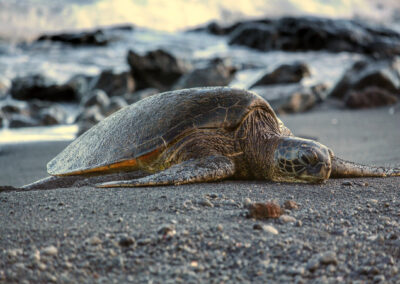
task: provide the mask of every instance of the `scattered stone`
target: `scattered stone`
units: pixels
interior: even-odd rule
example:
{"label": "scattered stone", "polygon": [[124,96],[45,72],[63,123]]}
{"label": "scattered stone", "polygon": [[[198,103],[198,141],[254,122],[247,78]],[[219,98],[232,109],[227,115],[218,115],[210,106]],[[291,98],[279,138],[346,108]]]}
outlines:
{"label": "scattered stone", "polygon": [[67,114],[65,110],[59,106],[57,105],[52,105],[51,107],[40,110],[38,115],[37,117],[40,122],[41,125],[43,125],[47,126],[52,125],[65,124],[67,120]]}
{"label": "scattered stone", "polygon": [[257,86],[251,89],[269,102],[271,106],[278,114],[303,112],[311,109],[319,102],[325,100],[327,93],[327,86],[324,84],[319,84],[312,86],[304,86],[295,83],[291,84],[264,86]]}
{"label": "scattered stone", "polygon": [[202,200],[201,200],[197,203],[200,205],[205,207],[209,207],[213,208],[214,206],[214,204],[210,201],[208,199],[204,199]]}
{"label": "scattered stone", "polygon": [[137,84],[137,89],[154,88],[164,91],[170,89],[175,82],[184,74],[188,71],[189,68],[186,63],[165,51],[159,49],[157,50],[151,51],[142,56],[130,50],[128,54],[128,63],[130,67],[132,76]]}
{"label": "scattered stone", "polygon": [[338,261],[337,260],[336,253],[332,251],[328,251],[328,252],[321,253],[319,256],[319,259],[320,263],[325,265],[332,264],[336,265]]}
{"label": "scattered stone", "polygon": [[279,218],[280,221],[284,223],[295,223],[296,221],[297,220],[293,217],[288,215],[283,214],[285,215],[281,215]]}
{"label": "scattered stone", "polygon": [[41,250],[41,254],[49,256],[54,256],[58,254],[58,250],[55,246],[51,245],[51,246],[46,247]]}
{"label": "scattered stone", "polygon": [[50,35],[41,35],[37,40],[38,42],[43,41],[52,41],[65,43],[73,45],[84,45],[103,46],[107,45],[109,41],[102,30],[96,30],[94,31],[89,31],[73,33],[62,33]]}
{"label": "scattered stone", "polygon": [[262,226],[262,231],[263,231],[272,235],[276,235],[279,234],[278,230],[274,227],[270,225],[262,225],[261,228]]}
{"label": "scattered stone", "polygon": [[14,114],[9,119],[9,128],[14,128],[29,127],[38,126],[41,124],[38,120],[24,115]]}
{"label": "scattered stone", "polygon": [[96,89],[92,91],[91,91],[88,96],[83,97],[80,104],[85,108],[88,108],[94,106],[98,106],[102,109],[104,109],[110,104],[110,100],[108,96],[103,90]]}
{"label": "scattered stone", "polygon": [[277,204],[272,202],[269,202],[265,203],[254,203],[250,205],[249,210],[248,217],[251,218],[259,219],[274,218],[278,218],[282,215],[282,211],[281,207]]}
{"label": "scattered stone", "polygon": [[94,246],[98,245],[102,243],[102,240],[96,236],[92,236],[94,237],[87,238],[84,242],[86,244],[88,244]]}
{"label": "scattered stone", "polygon": [[354,63],[352,67],[347,70],[342,77],[334,87],[330,93],[330,96],[347,101],[351,105],[358,106],[356,105],[364,106],[368,105],[370,107],[376,105],[376,104],[381,105],[380,99],[384,100],[385,103],[392,103],[393,99],[393,94],[400,94],[400,59],[396,58],[391,59],[369,60],[364,60]]}
{"label": "scattered stone", "polygon": [[137,244],[140,246],[146,245],[151,243],[152,241],[152,239],[150,238],[142,238],[138,240],[137,239]]}
{"label": "scattered stone", "polygon": [[222,59],[217,58],[209,62],[208,66],[202,68],[198,68],[182,76],[179,80],[174,86],[173,89],[180,89],[197,87],[218,86],[227,86],[231,81],[236,71],[234,67]]}
{"label": "scattered stone", "polygon": [[134,238],[130,237],[122,236],[124,237],[121,237],[118,243],[121,247],[132,247],[137,244],[136,243],[136,242]]}
{"label": "scattered stone", "polygon": [[307,64],[303,62],[297,62],[290,64],[283,64],[271,72],[265,74],[253,84],[250,88],[257,86],[277,84],[281,84],[296,83],[300,82],[303,78],[311,76],[311,72]]}
{"label": "scattered stone", "polygon": [[19,255],[22,255],[23,253],[23,249],[19,248],[15,248],[17,249],[8,249],[7,252],[7,256],[10,258],[15,258]]}
{"label": "scattered stone", "polygon": [[111,70],[104,70],[100,75],[93,79],[90,85],[90,89],[99,89],[104,91],[107,95],[111,97],[116,96],[122,96],[128,93],[132,93],[135,88],[135,84],[134,80],[129,72],[115,73]]}
{"label": "scattered stone", "polygon": [[299,207],[297,203],[295,201],[291,200],[286,200],[284,203],[283,207],[286,209],[291,210],[296,209],[296,211]]}
{"label": "scattered stone", "polygon": [[10,91],[11,96],[15,99],[20,100],[30,100],[35,99],[51,101],[73,101],[78,98],[76,90],[67,84],[63,84],[59,85],[52,81],[46,78],[41,75],[29,75],[31,76],[19,77],[12,80],[12,85]]}
{"label": "scattered stone", "polygon": [[351,181],[343,181],[341,185],[348,186],[352,186],[353,184],[353,182]]}
{"label": "scattered stone", "polygon": [[378,107],[380,106],[391,105],[397,103],[398,99],[395,94],[390,93],[383,89],[375,87],[367,87],[367,88],[360,90],[349,91],[349,92],[344,101],[346,106],[353,109],[368,108]]}
{"label": "scattered stone", "polygon": [[169,224],[166,224],[162,225],[158,228],[157,233],[164,236],[165,237],[171,237],[175,235],[176,234],[175,227],[174,225]]}
{"label": "scattered stone", "polygon": [[251,206],[252,202],[250,198],[246,198],[242,201],[244,202],[242,203],[244,208],[249,208]]}
{"label": "scattered stone", "polygon": [[40,255],[40,251],[36,249],[35,249],[33,253],[31,254],[30,259],[35,262],[39,262],[41,258]]}
{"label": "scattered stone", "polygon": [[244,21],[235,25],[236,27],[230,34],[230,39],[229,44],[237,44],[264,51],[276,50],[295,51],[324,50],[336,52],[348,51],[369,54],[376,56],[386,56],[395,55],[400,53],[400,35],[394,31],[384,27],[372,26],[353,20],[342,20],[303,16],[305,17],[284,17],[276,19],[267,19]]}
{"label": "scattered stone", "polygon": [[374,275],[373,282],[376,283],[381,283],[385,282],[386,279],[384,275],[376,275],[375,277]]}

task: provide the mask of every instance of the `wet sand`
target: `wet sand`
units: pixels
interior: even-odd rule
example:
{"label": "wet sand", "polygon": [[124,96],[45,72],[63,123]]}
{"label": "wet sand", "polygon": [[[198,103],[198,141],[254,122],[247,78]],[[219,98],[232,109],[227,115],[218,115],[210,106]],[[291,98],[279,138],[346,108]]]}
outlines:
{"label": "wet sand", "polygon": [[[399,282],[400,256],[400,178],[373,179],[373,178],[330,180],[323,185],[283,184],[259,181],[238,181],[152,188],[98,189],[88,187],[24,192],[0,192],[0,282],[36,281],[73,282],[119,281],[130,282],[202,282],[263,282],[268,281],[287,282],[316,280],[324,282],[364,280]],[[357,162],[388,166],[400,166],[400,105],[394,107],[355,111],[330,109],[313,111],[305,114],[281,116],[282,121],[298,136],[311,137],[331,147],[339,157]],[[0,185],[20,186],[46,176],[46,163],[66,146],[69,142],[43,142],[14,145],[0,145]],[[273,199],[280,204],[289,199],[299,203],[299,209],[285,212],[295,219],[262,221],[245,218],[247,202],[262,202]],[[279,233],[275,236],[266,225],[273,226]]]}

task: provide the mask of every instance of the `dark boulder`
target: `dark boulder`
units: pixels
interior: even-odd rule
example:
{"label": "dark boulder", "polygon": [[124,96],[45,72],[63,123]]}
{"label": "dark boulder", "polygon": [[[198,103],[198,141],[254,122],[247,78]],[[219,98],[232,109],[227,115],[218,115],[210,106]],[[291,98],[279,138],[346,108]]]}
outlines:
{"label": "dark boulder", "polygon": [[77,97],[77,93],[75,89],[71,86],[67,84],[62,84],[58,85],[46,78],[41,75],[30,75],[32,76],[21,77],[17,77],[12,81],[12,85],[10,91],[11,95],[14,99],[23,100],[28,100],[37,99],[51,101],[74,101]]}
{"label": "dark boulder", "polygon": [[84,97],[81,101],[81,106],[85,107],[83,108],[88,108],[94,106],[98,106],[102,109],[104,109],[109,105],[110,101],[109,97],[108,96],[103,90],[96,89],[92,91],[91,91],[88,96]]}
{"label": "dark boulder", "polygon": [[66,85],[71,87],[76,93],[77,98],[80,102],[84,96],[85,97],[90,90],[91,84],[95,79],[95,78],[90,76],[79,74],[74,76],[66,83]]}
{"label": "dark boulder", "polygon": [[264,75],[253,84],[252,87],[264,85],[279,84],[295,83],[300,82],[303,78],[312,76],[308,65],[302,62],[296,62],[292,64],[284,64],[280,66],[271,72],[269,72]]}
{"label": "dark boulder", "polygon": [[67,120],[67,114],[65,110],[61,107],[57,105],[53,105],[49,107],[41,109],[37,115],[37,120],[39,120],[41,125],[47,126],[52,125],[65,124]]}
{"label": "dark boulder", "polygon": [[30,127],[39,126],[41,125],[40,121],[31,117],[24,115],[18,114],[14,114],[10,117],[8,118],[9,122],[9,128],[13,128]]}
{"label": "dark boulder", "polygon": [[359,91],[369,87],[377,87],[390,93],[396,94],[400,94],[400,59],[383,59],[379,60],[367,60],[356,62],[352,67],[347,70],[339,81],[331,91],[330,96],[341,99],[346,97],[349,91]]}
{"label": "dark boulder", "polygon": [[239,23],[237,23],[233,25],[227,26],[223,26],[219,24],[216,22],[211,22],[206,25],[207,26],[202,26],[198,27],[188,30],[188,32],[205,32],[216,35],[226,35],[230,33],[241,24]]}
{"label": "dark boulder", "polygon": [[361,108],[369,108],[390,105],[397,103],[398,99],[394,94],[390,93],[383,89],[376,87],[367,87],[361,90],[356,90],[350,91],[347,95],[345,99],[345,104],[347,107],[356,109]]}
{"label": "dark boulder", "polygon": [[155,88],[164,91],[170,89],[173,84],[184,74],[188,71],[189,68],[185,62],[162,50],[157,50],[149,52],[143,56],[129,50],[127,59],[131,70],[131,73],[136,83],[136,89]]}
{"label": "dark boulder", "polygon": [[7,95],[9,88],[7,84],[6,79],[4,79],[0,77],[0,100],[5,98]]}
{"label": "dark boulder", "polygon": [[353,20],[339,20],[314,17],[286,17],[275,20],[257,21],[247,21],[240,23],[234,31],[230,34],[230,44],[244,45],[256,49],[264,51],[276,50],[295,51],[324,50],[335,52],[347,51],[367,54],[375,56],[387,56],[400,54],[400,34],[394,31],[384,27],[372,26]]}
{"label": "dark boulder", "polygon": [[202,68],[195,69],[192,71],[182,76],[174,86],[173,89],[178,89],[198,87],[217,86],[225,86],[229,84],[233,78],[236,71],[236,69],[228,62],[221,59],[217,58],[208,63],[208,65]]}
{"label": "dark boulder", "polygon": [[255,87],[251,89],[269,102],[272,108],[279,114],[304,112],[313,108],[318,103],[322,101],[326,98],[327,86],[324,84],[319,84],[312,86],[304,86],[295,83],[293,84],[262,86]]}
{"label": "dark boulder", "polygon": [[112,97],[113,96],[121,96],[127,93],[133,92],[135,88],[135,83],[130,73],[130,72],[115,73],[111,70],[104,70],[100,75],[93,79],[90,85],[90,89],[98,89],[102,90],[106,92],[108,96]]}
{"label": "dark boulder", "polygon": [[49,35],[41,35],[36,41],[52,41],[65,43],[73,45],[81,45],[102,46],[106,46],[109,42],[105,34],[102,30],[94,30],[96,31],[91,31],[71,33],[64,33]]}

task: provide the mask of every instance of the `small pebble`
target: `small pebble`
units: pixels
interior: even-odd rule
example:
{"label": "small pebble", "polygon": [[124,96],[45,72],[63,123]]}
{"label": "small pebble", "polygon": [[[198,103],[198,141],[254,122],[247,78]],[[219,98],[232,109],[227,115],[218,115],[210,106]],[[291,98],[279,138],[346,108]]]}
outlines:
{"label": "small pebble", "polygon": [[43,255],[54,256],[58,254],[58,249],[54,246],[53,245],[43,248],[41,252]]}
{"label": "small pebble", "polygon": [[175,227],[174,225],[168,224],[163,224],[165,225],[161,225],[158,229],[157,232],[162,235],[171,237],[175,235],[176,234]]}
{"label": "small pebble", "polygon": [[85,244],[89,244],[94,246],[102,243],[101,239],[96,236],[92,236],[94,237],[89,238],[84,241]]}
{"label": "small pebble", "polygon": [[262,225],[262,229],[263,231],[273,235],[277,235],[279,233],[278,230],[274,227],[270,225]]}
{"label": "small pebble", "polygon": [[215,206],[213,205],[215,204],[211,203],[208,199],[204,199],[200,201],[199,204],[199,205],[207,207],[211,207],[211,208]]}
{"label": "small pebble", "polygon": [[283,206],[286,209],[292,210],[293,209],[298,209],[299,207],[297,203],[295,201],[291,200],[286,200]]}
{"label": "small pebble", "polygon": [[293,217],[289,215],[281,215],[279,218],[280,221],[284,223],[292,223],[296,222],[296,219]]}
{"label": "small pebble", "polygon": [[129,247],[134,245],[135,243],[135,239],[131,237],[127,237],[123,236],[125,237],[121,237],[118,243],[121,247]]}
{"label": "small pebble", "polygon": [[244,202],[242,203],[244,208],[249,208],[252,203],[252,202],[250,198],[246,198],[242,201]]}
{"label": "small pebble", "polygon": [[265,203],[254,203],[250,205],[249,210],[248,216],[249,218],[262,219],[273,218],[277,218],[282,215],[282,211],[281,207],[277,204],[272,202],[269,202]]}

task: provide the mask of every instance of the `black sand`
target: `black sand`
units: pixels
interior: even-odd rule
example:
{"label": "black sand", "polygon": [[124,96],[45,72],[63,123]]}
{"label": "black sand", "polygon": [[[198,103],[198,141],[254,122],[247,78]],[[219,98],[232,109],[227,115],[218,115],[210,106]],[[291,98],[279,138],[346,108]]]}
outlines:
{"label": "black sand", "polygon": [[[373,179],[373,178],[331,180],[321,185],[299,184],[281,184],[259,181],[228,181],[216,183],[151,188],[117,189],[74,188],[39,191],[0,193],[0,282],[55,282],[59,283],[90,282],[152,282],[156,283],[177,282],[187,283],[208,282],[308,282],[329,283],[358,281],[399,283],[400,276],[400,178]],[[342,158],[364,163],[389,166],[400,166],[400,110],[398,105],[395,109],[384,108],[361,111],[320,110],[305,114],[281,117],[284,122],[296,135],[315,138],[330,147]],[[69,143],[63,142],[48,142],[14,145],[0,145],[0,184],[19,186],[46,176],[46,163]],[[245,218],[248,202],[261,202],[273,199],[281,204],[288,199],[299,203],[299,210],[288,210],[285,217],[279,220],[260,221]],[[275,235],[268,225],[272,226],[279,232]]]}

